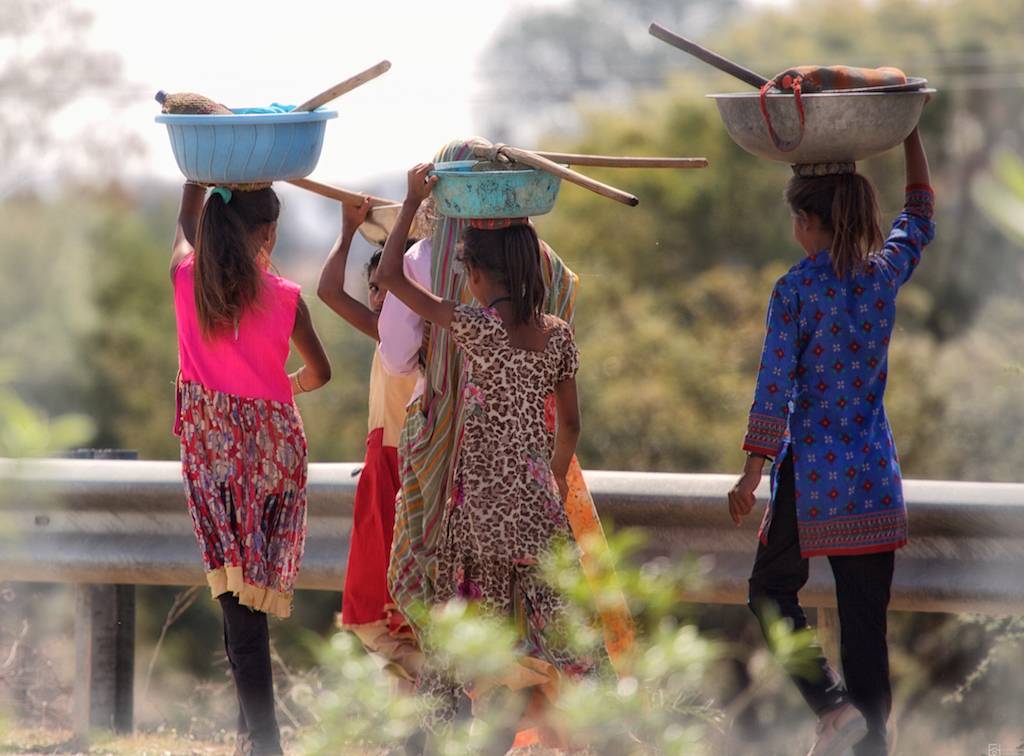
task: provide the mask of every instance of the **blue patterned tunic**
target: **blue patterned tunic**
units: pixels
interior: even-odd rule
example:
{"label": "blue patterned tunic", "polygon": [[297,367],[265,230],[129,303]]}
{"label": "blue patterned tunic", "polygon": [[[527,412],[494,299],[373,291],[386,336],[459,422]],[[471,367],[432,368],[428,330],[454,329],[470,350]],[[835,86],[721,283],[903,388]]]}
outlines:
{"label": "blue patterned tunic", "polygon": [[904,211],[898,216],[883,249],[871,257],[866,268],[838,279],[827,251],[807,256],[776,283],[767,315],[766,335],[743,449],[775,457],[771,475],[772,495],[759,531],[764,543],[772,515],[777,473],[787,451],[793,454],[799,538],[802,556],[863,554],[896,550],[907,542],[907,523],[898,458],[883,404],[890,336],[894,325],[896,293],[919,263],[922,250],[934,238],[934,195],[928,186],[908,186]]}

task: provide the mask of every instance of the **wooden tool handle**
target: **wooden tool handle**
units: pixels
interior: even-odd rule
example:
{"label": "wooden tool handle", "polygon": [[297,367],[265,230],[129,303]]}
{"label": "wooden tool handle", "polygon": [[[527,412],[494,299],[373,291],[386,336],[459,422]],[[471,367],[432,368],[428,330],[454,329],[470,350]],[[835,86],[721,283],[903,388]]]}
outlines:
{"label": "wooden tool handle", "polygon": [[[635,207],[639,202],[637,197],[582,175],[535,153],[503,145],[499,148],[501,153],[516,161],[545,171],[571,182],[579,185],[601,195]],[[478,157],[486,157],[489,149],[486,145],[475,145],[474,154]]]}
{"label": "wooden tool handle", "polygon": [[[288,183],[333,199],[358,206],[362,205],[368,195],[361,193],[343,189],[306,178],[288,180]],[[388,200],[375,197],[371,197],[371,207],[399,204]]]}
{"label": "wooden tool handle", "polygon": [[389,61],[385,60],[372,67],[336,85],[294,108],[292,112],[299,112],[312,111],[349,91],[362,85],[388,71],[392,65]]}
{"label": "wooden tool handle", "polygon": [[629,157],[619,157],[547,152],[539,151],[534,153],[557,163],[565,163],[576,166],[634,168],[667,168],[690,169],[706,168],[708,164],[707,158]]}
{"label": "wooden tool handle", "polygon": [[673,46],[683,50],[726,73],[731,75],[759,89],[770,81],[766,78],[712,52],[693,42],[674,33],[653,22],[649,28],[649,34]]}

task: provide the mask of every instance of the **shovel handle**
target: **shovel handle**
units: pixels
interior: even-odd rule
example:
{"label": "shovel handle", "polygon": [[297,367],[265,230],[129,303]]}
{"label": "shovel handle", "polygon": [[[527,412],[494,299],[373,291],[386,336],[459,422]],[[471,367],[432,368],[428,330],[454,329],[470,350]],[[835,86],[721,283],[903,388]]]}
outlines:
{"label": "shovel handle", "polygon": [[766,78],[718,55],[689,40],[674,33],[653,22],[649,28],[649,34],[673,46],[683,50],[726,73],[731,75],[752,86],[759,89],[770,81]]}
{"label": "shovel handle", "polygon": [[[291,184],[307,190],[339,201],[358,206],[362,205],[368,195],[336,187],[320,182],[306,178],[287,180]],[[397,203],[380,198],[370,197],[371,208],[383,205],[393,205]]]}
{"label": "shovel handle", "polygon": [[[588,189],[596,193],[631,206],[636,206],[639,202],[637,197],[582,175],[535,153],[501,144],[499,152],[516,161],[547,172]],[[490,149],[484,145],[475,145],[474,150],[475,156],[486,158]]]}
{"label": "shovel handle", "polygon": [[372,67],[326,90],[294,108],[292,112],[305,112],[312,111],[351,90],[381,75],[390,69],[391,65],[389,61],[385,60]]}

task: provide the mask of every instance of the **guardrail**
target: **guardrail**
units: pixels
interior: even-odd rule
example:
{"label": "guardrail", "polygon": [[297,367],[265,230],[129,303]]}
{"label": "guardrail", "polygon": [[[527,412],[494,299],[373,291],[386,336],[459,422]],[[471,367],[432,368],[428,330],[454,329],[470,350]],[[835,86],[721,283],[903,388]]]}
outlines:
{"label": "guardrail", "polygon": [[[0,580],[81,583],[190,585],[206,583],[188,512],[178,462],[114,460],[0,460]],[[897,553],[891,608],[895,610],[1024,614],[1024,484],[904,480],[910,520],[910,545]],[[649,535],[647,553],[678,557],[688,552],[700,554],[706,571],[704,585],[692,587],[686,598],[697,602],[746,603],[746,583],[756,546],[757,517],[752,515],[737,529],[727,514],[726,495],[736,478],[730,475],[585,471],[585,476],[601,517],[616,528],[638,527]],[[359,463],[313,463],[309,471],[307,545],[297,586],[306,589],[340,590],[343,583]],[[811,576],[802,596],[808,606],[834,606],[834,589],[827,560],[812,560]],[[756,492],[760,501],[767,498],[767,478]]]}
{"label": "guardrail", "polygon": [[[13,534],[0,553],[0,580],[109,584],[200,585],[206,582],[182,484],[181,463],[170,461],[130,461],[99,459],[0,460],[0,540]],[[308,589],[341,590],[347,558],[352,509],[360,464],[310,465],[306,548],[297,587]]]}
{"label": "guardrail", "polygon": [[[130,659],[134,634],[133,584],[201,585],[206,583],[186,504],[179,462],[75,459],[21,461],[0,459],[0,581],[62,582],[79,584],[76,626],[76,658],[93,659],[93,670],[76,661],[76,728],[81,731],[114,718],[115,730],[130,722]],[[903,482],[910,518],[910,545],[897,553],[891,605],[893,610],[1024,615],[1024,484],[909,480]],[[727,512],[726,496],[736,477],[728,475],[585,471],[585,477],[602,519],[613,528],[642,528],[649,538],[644,554],[678,558],[698,553],[705,580],[687,588],[683,597],[697,603],[745,603],[748,575],[756,548],[758,518],[752,515],[737,529]],[[361,465],[353,463],[310,464],[306,548],[297,588],[341,591],[343,584],[355,491]],[[800,596],[804,605],[824,609],[818,621],[834,627],[834,585],[826,559],[811,560],[810,580]],[[109,661],[109,671],[96,675],[95,666],[98,647],[130,648]],[[762,502],[769,495],[766,477],[756,493]]]}

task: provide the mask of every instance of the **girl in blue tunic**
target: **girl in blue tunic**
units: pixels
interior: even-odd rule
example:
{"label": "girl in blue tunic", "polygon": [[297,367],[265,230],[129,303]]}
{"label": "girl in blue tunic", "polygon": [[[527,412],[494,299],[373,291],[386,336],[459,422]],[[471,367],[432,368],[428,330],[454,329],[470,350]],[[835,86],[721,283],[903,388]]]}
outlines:
{"label": "girl in blue tunic", "polygon": [[784,195],[792,213],[794,238],[808,255],[776,283],[768,310],[766,334],[744,446],[748,454],[744,472],[729,494],[729,511],[737,525],[752,509],[765,460],[771,461],[771,494],[759,532],[760,542],[749,582],[749,605],[764,627],[771,610],[792,621],[795,630],[808,626],[797,596],[808,577],[808,557],[827,555],[835,577],[845,683],[820,654],[816,679],[794,676],[794,681],[818,718],[817,739],[810,756],[837,755],[852,745],[855,756],[886,754],[886,721],[892,708],[885,626],[896,550],[907,543],[907,520],[897,454],[883,404],[889,343],[894,324],[896,292],[918,265],[923,249],[934,237],[934,200],[926,156],[916,127],[904,143],[907,185],[905,206],[883,243],[874,185],[850,164],[833,164],[828,175],[815,175],[822,166],[797,166]]}

